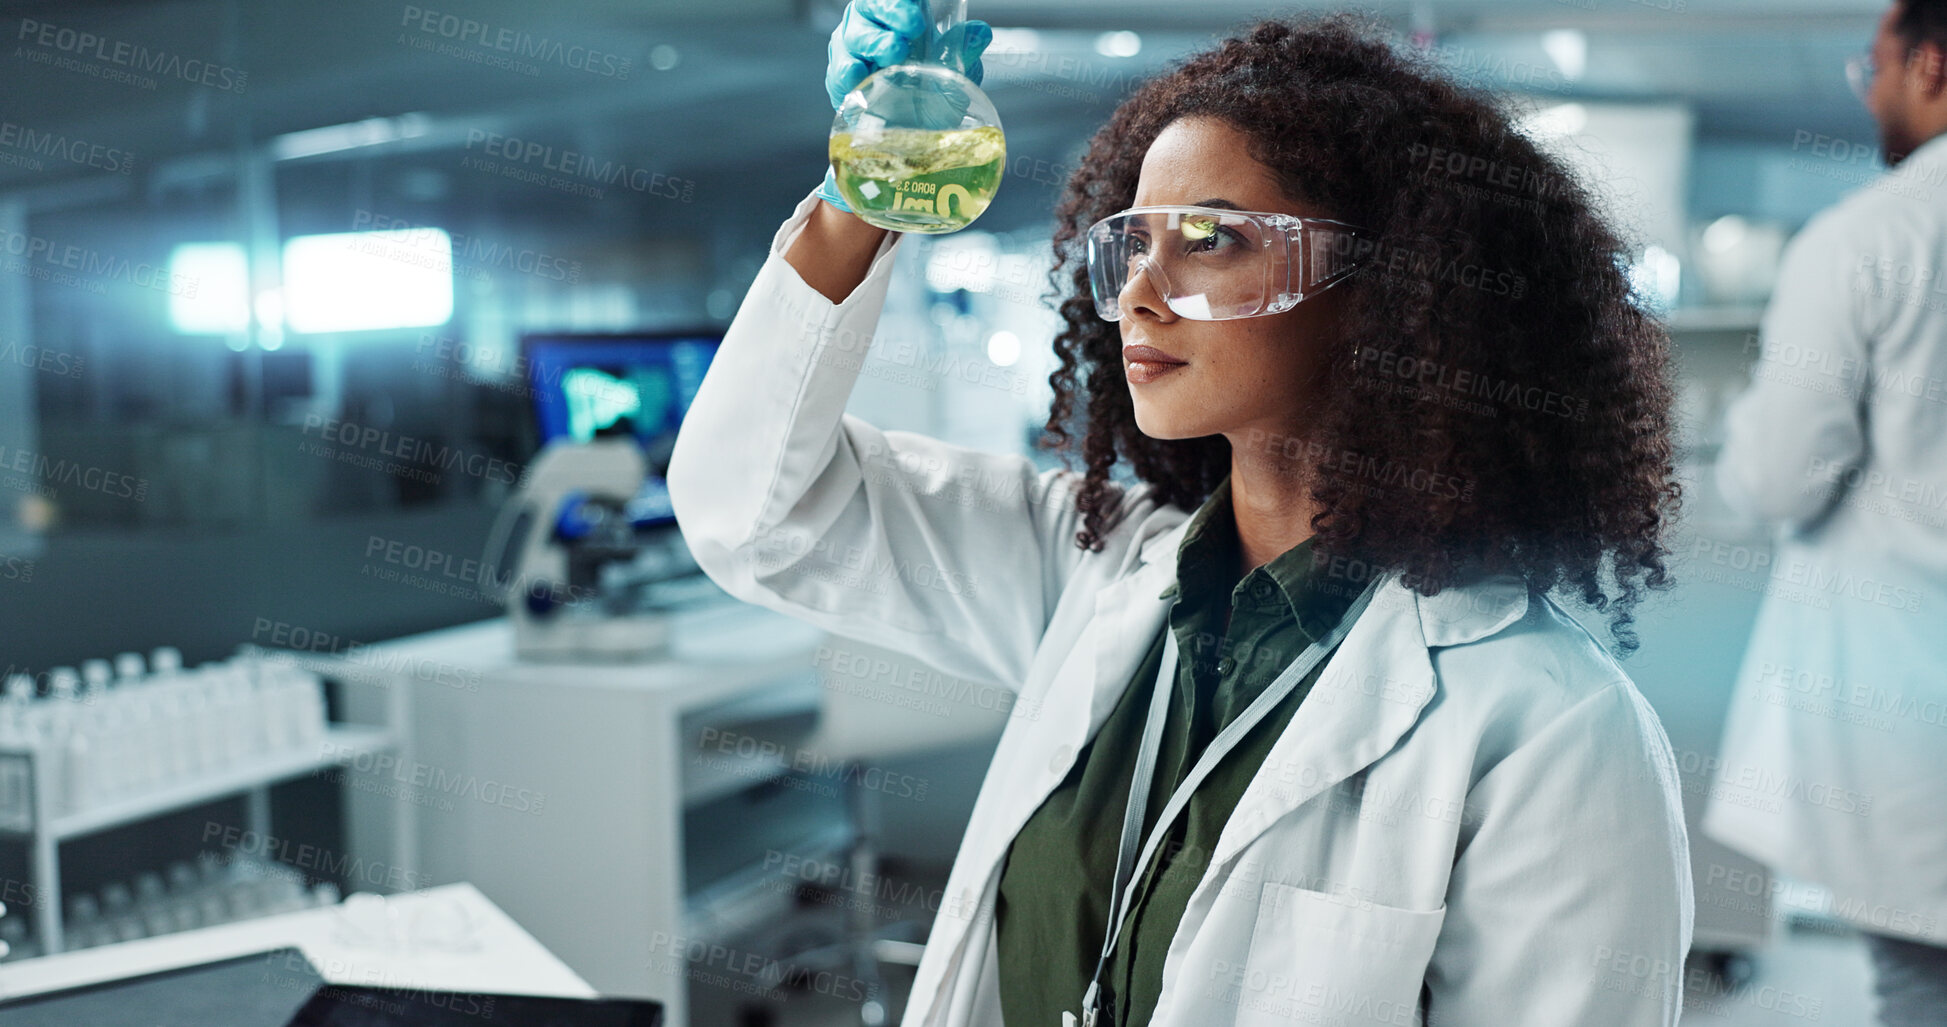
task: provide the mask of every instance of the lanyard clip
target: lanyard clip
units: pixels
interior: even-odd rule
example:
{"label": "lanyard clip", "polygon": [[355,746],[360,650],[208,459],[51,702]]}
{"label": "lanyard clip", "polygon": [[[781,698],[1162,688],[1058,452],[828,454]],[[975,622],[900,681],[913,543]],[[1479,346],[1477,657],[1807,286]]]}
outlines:
{"label": "lanyard clip", "polygon": [[1081,1027],[1096,1027],[1099,990],[1099,980],[1092,980],[1082,1000],[1082,1008]]}

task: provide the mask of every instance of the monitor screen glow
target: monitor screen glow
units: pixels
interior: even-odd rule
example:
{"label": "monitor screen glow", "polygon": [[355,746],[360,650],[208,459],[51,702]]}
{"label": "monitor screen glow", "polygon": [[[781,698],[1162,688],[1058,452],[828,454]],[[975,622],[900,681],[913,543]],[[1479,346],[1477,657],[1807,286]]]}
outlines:
{"label": "monitor screen glow", "polygon": [[721,332],[708,330],[682,333],[606,334],[534,334],[522,339],[523,361],[541,443],[564,441],[587,442],[620,434],[632,435],[642,447],[651,471],[629,508],[638,527],[674,524],[663,479],[677,431],[721,340]]}

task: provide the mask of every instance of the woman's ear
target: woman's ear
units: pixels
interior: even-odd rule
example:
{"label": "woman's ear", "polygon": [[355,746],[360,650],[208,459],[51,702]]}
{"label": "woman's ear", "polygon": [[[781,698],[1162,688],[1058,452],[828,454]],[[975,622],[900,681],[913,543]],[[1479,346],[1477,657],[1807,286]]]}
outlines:
{"label": "woman's ear", "polygon": [[1908,49],[1904,66],[1910,88],[1926,101],[1938,100],[1947,88],[1947,53],[1940,44],[1932,41],[1925,41]]}

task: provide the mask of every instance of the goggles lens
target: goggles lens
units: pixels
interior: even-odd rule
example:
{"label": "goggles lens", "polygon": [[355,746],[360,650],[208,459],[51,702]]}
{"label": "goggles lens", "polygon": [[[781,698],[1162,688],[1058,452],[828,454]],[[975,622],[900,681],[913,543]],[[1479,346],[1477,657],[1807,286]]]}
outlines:
{"label": "goggles lens", "polygon": [[1144,276],[1177,316],[1194,320],[1222,320],[1279,312],[1344,276],[1356,265],[1351,228],[1337,223],[1275,214],[1190,206],[1137,207],[1103,219],[1090,228],[1086,248],[1092,294],[1100,317],[1111,322],[1121,318],[1120,296],[1138,276]]}

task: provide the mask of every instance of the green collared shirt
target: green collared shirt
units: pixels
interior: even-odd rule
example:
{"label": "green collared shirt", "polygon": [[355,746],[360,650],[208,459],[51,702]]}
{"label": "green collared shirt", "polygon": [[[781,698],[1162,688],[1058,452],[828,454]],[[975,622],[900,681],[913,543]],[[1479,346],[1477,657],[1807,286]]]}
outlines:
{"label": "green collared shirt", "polygon": [[[1160,631],[1128,688],[1064,779],[1031,816],[1010,845],[1002,871],[995,920],[1002,1018],[1013,1027],[1059,1027],[1063,1010],[1078,1013],[1105,936],[1121,826],[1150,700],[1163,655],[1164,637]],[[1242,556],[1227,476],[1192,516],[1177,554],[1177,579],[1158,598],[1176,597],[1168,616],[1179,647],[1178,682],[1168,715],[1145,816],[1144,837],[1206,746],[1317,638],[1328,633],[1353,599],[1314,571],[1309,539],[1240,578]],[[1115,1027],[1145,1025],[1155,1009],[1168,945],[1233,809],[1323,668],[1323,661],[1225,756],[1198,787],[1145,868],[1104,973],[1100,1009]]]}

